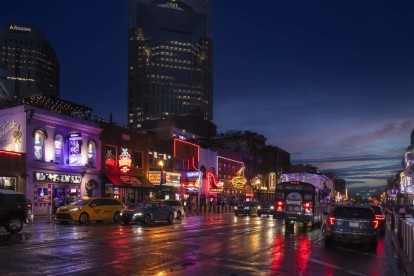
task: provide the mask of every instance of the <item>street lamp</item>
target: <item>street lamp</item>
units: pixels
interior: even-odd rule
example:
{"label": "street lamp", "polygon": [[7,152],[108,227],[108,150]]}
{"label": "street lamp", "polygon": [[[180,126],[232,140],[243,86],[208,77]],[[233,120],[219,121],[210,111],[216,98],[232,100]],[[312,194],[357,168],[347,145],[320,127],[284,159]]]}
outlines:
{"label": "street lamp", "polygon": [[162,187],[163,181],[163,169],[164,163],[162,159],[158,161],[158,165],[161,171],[160,184],[160,196],[162,199],[163,195],[163,191]]}

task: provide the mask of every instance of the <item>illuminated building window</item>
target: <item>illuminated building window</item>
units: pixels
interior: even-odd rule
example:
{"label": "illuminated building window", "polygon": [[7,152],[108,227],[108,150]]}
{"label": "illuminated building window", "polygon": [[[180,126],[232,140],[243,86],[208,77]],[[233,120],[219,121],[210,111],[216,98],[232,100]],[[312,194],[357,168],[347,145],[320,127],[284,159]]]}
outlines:
{"label": "illuminated building window", "polygon": [[95,142],[91,141],[89,141],[88,144],[88,150],[87,154],[88,160],[88,165],[91,167],[95,167],[96,155],[96,151],[97,147]]}
{"label": "illuminated building window", "polygon": [[59,134],[56,134],[54,140],[54,156],[55,154],[54,160],[56,163],[61,164],[63,161],[63,142],[64,144],[63,136]]}
{"label": "illuminated building window", "polygon": [[37,160],[44,160],[44,140],[46,137],[46,135],[44,131],[42,130],[36,130],[34,134],[34,159]]}

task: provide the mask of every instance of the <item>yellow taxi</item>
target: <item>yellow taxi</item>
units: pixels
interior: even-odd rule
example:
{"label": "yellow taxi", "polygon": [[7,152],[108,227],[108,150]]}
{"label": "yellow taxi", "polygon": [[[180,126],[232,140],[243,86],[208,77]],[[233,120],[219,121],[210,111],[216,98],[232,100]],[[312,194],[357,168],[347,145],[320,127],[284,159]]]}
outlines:
{"label": "yellow taxi", "polygon": [[62,223],[66,223],[70,221],[78,222],[81,224],[85,224],[91,221],[112,220],[115,222],[120,222],[120,215],[124,208],[123,203],[119,200],[112,198],[97,197],[95,198],[84,197],[73,202],[68,205],[59,207],[55,214],[55,220]]}

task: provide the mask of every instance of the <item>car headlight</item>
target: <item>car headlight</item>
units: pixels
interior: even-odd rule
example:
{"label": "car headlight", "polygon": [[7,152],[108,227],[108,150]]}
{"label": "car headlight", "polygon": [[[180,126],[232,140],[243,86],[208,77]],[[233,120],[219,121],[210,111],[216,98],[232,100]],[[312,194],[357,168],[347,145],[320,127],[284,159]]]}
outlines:
{"label": "car headlight", "polygon": [[269,209],[273,210],[274,208],[274,206],[270,206],[272,207]]}
{"label": "car headlight", "polygon": [[76,207],[76,208],[69,209],[68,211],[70,212],[74,212],[80,210],[80,207]]}
{"label": "car headlight", "polygon": [[256,208],[260,210],[262,208],[259,206]]}
{"label": "car headlight", "polygon": [[139,213],[135,213],[134,216],[141,216],[145,215],[141,212],[137,212]]}
{"label": "car headlight", "polygon": [[236,206],[233,208],[236,210],[239,208]]}

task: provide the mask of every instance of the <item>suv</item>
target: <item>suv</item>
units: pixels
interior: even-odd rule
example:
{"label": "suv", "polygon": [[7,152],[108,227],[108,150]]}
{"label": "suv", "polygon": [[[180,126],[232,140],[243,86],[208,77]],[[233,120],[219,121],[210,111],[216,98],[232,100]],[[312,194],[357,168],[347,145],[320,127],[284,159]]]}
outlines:
{"label": "suv", "polygon": [[258,202],[247,201],[243,201],[245,202],[241,202],[237,207],[236,205],[234,209],[235,213],[235,216],[238,216],[239,214],[251,216],[252,215],[257,215],[258,213],[258,206],[259,206]]}
{"label": "suv", "polygon": [[175,209],[176,217],[177,218],[179,219],[180,218],[184,215],[184,209],[181,202],[177,200],[172,199],[168,199],[163,201],[164,204],[171,207]]}
{"label": "suv", "polygon": [[23,228],[23,224],[28,222],[27,219],[27,202],[25,197],[23,193],[17,192],[10,190],[4,189],[0,189],[0,226],[3,226],[8,232],[12,233],[16,233],[20,232]]}
{"label": "suv", "polygon": [[376,218],[372,209],[369,205],[341,205],[343,204],[334,206],[330,213],[325,213],[327,216],[322,231],[327,246],[331,244],[334,241],[349,243],[361,243],[368,244],[370,249],[374,251],[376,250],[378,243],[378,230],[379,222]]}
{"label": "suv", "polygon": [[386,228],[385,215],[383,210],[381,206],[372,204],[371,207],[374,212],[376,218],[379,222],[379,226],[378,226],[380,233],[380,235],[384,235],[385,233]]}
{"label": "suv", "polygon": [[258,205],[258,209],[257,213],[260,218],[262,214],[267,214],[269,216],[273,215],[274,207],[272,203],[270,202],[265,201],[265,202],[260,203],[259,207]]}

